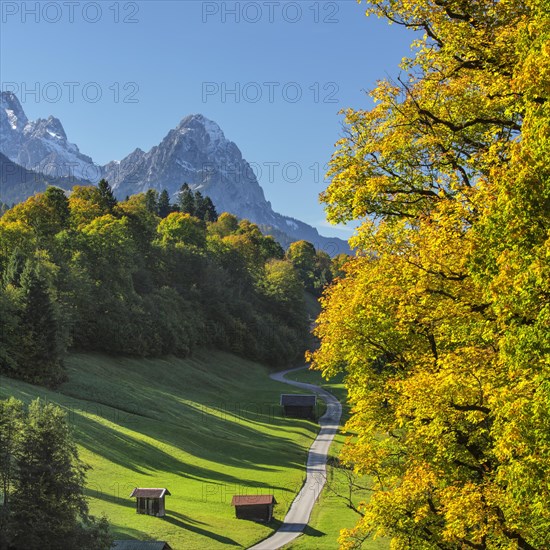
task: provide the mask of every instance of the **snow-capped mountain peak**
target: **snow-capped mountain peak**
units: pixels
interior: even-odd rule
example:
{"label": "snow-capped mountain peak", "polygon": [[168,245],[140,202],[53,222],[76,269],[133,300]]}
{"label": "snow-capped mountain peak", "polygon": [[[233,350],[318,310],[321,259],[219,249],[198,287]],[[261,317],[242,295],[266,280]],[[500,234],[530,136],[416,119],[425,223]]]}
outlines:
{"label": "snow-capped mountain peak", "polygon": [[57,177],[72,177],[96,183],[101,175],[101,167],[94,164],[91,158],[81,153],[76,145],[68,141],[66,133],[60,120],[52,116],[34,121],[29,121],[17,97],[12,92],[0,92],[0,152],[7,156],[10,160],[25,168]]}
{"label": "snow-capped mountain peak", "polygon": [[195,133],[194,139],[198,139],[197,135],[201,135],[205,146],[212,152],[218,147],[227,141],[223,132],[217,123],[200,114],[193,114],[183,118],[175,129],[182,136]]}

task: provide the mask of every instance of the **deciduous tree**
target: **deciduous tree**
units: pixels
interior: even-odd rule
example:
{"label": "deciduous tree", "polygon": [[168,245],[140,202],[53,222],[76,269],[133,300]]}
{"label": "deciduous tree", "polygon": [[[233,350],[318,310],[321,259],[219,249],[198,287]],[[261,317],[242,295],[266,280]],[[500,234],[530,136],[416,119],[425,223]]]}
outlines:
{"label": "deciduous tree", "polygon": [[344,369],[354,413],[348,426],[358,434],[347,446],[342,458],[359,473],[372,476],[374,496],[360,507],[363,515],[356,528],[342,532],[342,548],[354,548],[372,534],[391,536],[393,548],[543,549],[550,546],[550,492],[546,490],[550,465],[549,318],[550,301],[549,278],[550,176],[548,162],[550,127],[549,95],[548,5],[540,1],[464,2],[457,0],[390,1],[370,2],[366,11],[419,32],[414,58],[404,61],[398,81],[383,80],[372,92],[375,108],[363,111],[346,110],[347,134],[338,145],[331,164],[332,183],[323,195],[331,221],[363,221],[354,242],[359,254],[342,268],[346,274],[327,292],[317,330],[322,346],[313,356],[314,365],[328,374]]}
{"label": "deciduous tree", "polygon": [[184,214],[180,212],[174,212],[160,222],[157,231],[163,244],[177,244],[200,247],[204,247],[206,240],[206,236],[204,224],[196,218],[188,214]]}

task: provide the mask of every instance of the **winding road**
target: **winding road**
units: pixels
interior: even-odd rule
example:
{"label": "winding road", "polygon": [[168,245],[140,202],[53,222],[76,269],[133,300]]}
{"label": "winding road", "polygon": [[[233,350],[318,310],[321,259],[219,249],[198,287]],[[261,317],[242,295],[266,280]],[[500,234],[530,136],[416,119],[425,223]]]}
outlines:
{"label": "winding road", "polygon": [[335,435],[337,433],[342,412],[342,407],[339,401],[330,393],[315,385],[286,379],[286,374],[305,368],[301,367],[272,374],[270,378],[315,393],[324,399],[328,407],[325,413],[319,420],[320,430],[308,453],[306,471],[306,479],[302,488],[292,503],[282,525],[273,535],[253,546],[248,550],[276,550],[284,546],[302,534],[308,523],[313,507],[319,496],[326,482],[326,464],[328,452]]}

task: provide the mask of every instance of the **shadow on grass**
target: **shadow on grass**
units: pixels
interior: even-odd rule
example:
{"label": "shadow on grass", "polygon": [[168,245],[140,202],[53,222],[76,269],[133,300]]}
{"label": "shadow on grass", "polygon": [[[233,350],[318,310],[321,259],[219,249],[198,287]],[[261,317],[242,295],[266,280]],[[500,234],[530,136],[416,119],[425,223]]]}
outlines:
{"label": "shadow on grass", "polygon": [[[198,458],[231,467],[262,471],[291,467],[302,466],[305,458],[306,449],[288,438],[267,434],[251,428],[240,422],[229,422],[210,414],[195,419],[195,425],[184,424],[177,426],[141,417],[130,422],[123,420],[114,423],[120,430],[87,415],[75,407],[71,412],[78,442],[91,451],[119,465],[143,475],[152,475],[152,470],[170,471],[179,475],[220,481],[242,483],[241,479],[226,475],[212,476],[212,471],[183,462],[156,446],[137,437],[142,435],[160,443],[169,445]],[[122,429],[132,430],[137,435],[124,433]],[[313,431],[313,427],[304,423],[305,429]],[[106,411],[102,411],[107,417],[107,422],[111,422]]]}
{"label": "shadow on grass", "polygon": [[[192,360],[181,361],[176,359],[131,361],[98,355],[74,355],[70,362],[71,380],[59,389],[62,393],[80,401],[74,408],[110,420],[115,424],[139,432],[163,443],[174,445],[175,441],[180,442],[180,448],[191,455],[228,466],[265,471],[274,468],[302,465],[304,448],[292,442],[293,434],[298,433],[314,439],[318,426],[304,421],[288,421],[279,416],[279,395],[286,385],[268,380],[267,374],[252,368],[249,385],[235,377],[234,367],[238,371],[247,363],[226,354],[209,351],[198,355],[199,365],[194,365]],[[212,357],[227,365],[223,367],[217,366],[211,373],[207,364],[199,364],[207,358],[211,363]],[[138,470],[145,465],[133,464]],[[278,433],[268,434],[267,429]],[[219,446],[227,447],[220,452]]]}
{"label": "shadow on grass", "polygon": [[166,512],[170,514],[162,518],[162,520],[175,526],[211,539],[223,544],[235,546],[240,546],[240,544],[234,540],[223,535],[215,533],[204,528],[198,527],[196,524],[197,522],[183,515],[172,512]]}
{"label": "shadow on grass", "polygon": [[136,529],[131,528],[123,526],[115,525],[111,524],[111,534],[115,540],[137,540],[144,541],[153,540],[150,536],[143,532]]}
{"label": "shadow on grass", "polygon": [[[217,541],[223,544],[234,546],[239,546],[239,543],[228,537],[213,532],[207,529],[208,524],[172,510],[168,509],[165,516],[158,519],[177,527]],[[150,535],[144,532],[124,526],[112,525],[113,536],[117,540],[126,538],[146,541],[151,539]],[[89,495],[112,503],[134,509],[136,505],[132,502],[115,496],[103,493]],[[205,526],[205,528],[200,527],[199,525]]]}
{"label": "shadow on grass", "polygon": [[[232,486],[264,487],[265,483],[235,476],[187,462],[179,459],[153,444],[99,422],[77,411],[73,411],[74,423],[73,427],[78,443],[90,451],[117,465],[130,470],[139,476],[146,476],[154,479],[150,482],[137,479],[120,487],[115,482],[109,487],[91,487],[91,496],[118,503],[128,497],[133,488],[143,483],[148,483],[155,487],[161,485],[164,472],[184,478],[192,479],[205,483]],[[162,437],[155,433],[154,426],[142,426],[138,433],[148,435],[159,442],[175,446],[173,442],[182,439],[181,434],[174,433],[172,438]],[[210,452],[215,456],[211,457],[212,462],[221,463],[226,454],[228,462],[233,462],[230,458],[231,450],[225,452],[219,441],[211,444],[214,448]],[[285,491],[285,487],[272,486],[271,489]],[[241,467],[247,463],[236,461]],[[121,493],[112,497],[112,492]],[[253,451],[248,449],[249,455]],[[253,441],[249,445],[253,447]]]}
{"label": "shadow on grass", "polygon": [[318,530],[308,525],[306,525],[304,531],[303,530],[304,535],[310,536],[313,537],[319,537],[326,536],[326,533]]}
{"label": "shadow on grass", "polygon": [[279,519],[273,518],[270,522],[266,523],[262,522],[256,522],[253,520],[245,519],[241,519],[237,520],[247,523],[252,524],[256,523],[270,529],[269,533],[264,535],[264,538],[268,538],[280,529],[283,525],[283,521]]}
{"label": "shadow on grass", "polygon": [[172,516],[181,520],[187,523],[190,523],[203,525],[207,525],[206,523],[198,520],[196,520],[190,517],[175,511],[168,509],[166,512],[167,516]]}
{"label": "shadow on grass", "polygon": [[130,491],[134,488],[129,486],[123,486],[123,490],[121,492],[121,487],[114,484],[110,486],[117,494],[112,494],[108,492],[105,492],[104,488],[98,487],[92,485],[86,486],[86,497],[93,498],[113,504],[134,510],[136,509],[135,499],[129,498]]}

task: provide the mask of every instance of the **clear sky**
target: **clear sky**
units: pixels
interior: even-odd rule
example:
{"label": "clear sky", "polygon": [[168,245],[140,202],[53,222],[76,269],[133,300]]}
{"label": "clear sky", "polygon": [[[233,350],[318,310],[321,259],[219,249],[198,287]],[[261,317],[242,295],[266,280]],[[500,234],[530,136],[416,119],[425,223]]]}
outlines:
{"label": "clear sky", "polygon": [[368,108],[371,104],[365,92],[386,76],[397,76],[400,59],[410,54],[411,33],[364,14],[364,7],[351,0],[336,2],[302,0],[298,2],[278,1],[120,1],[1,1],[0,54],[0,79],[2,90],[15,90],[30,120],[52,114],[61,120],[69,139],[98,164],[120,159],[138,147],[146,151],[156,144],[187,114],[201,113],[219,123],[227,138],[235,142],[254,168],[267,197],[276,211],[301,219],[319,228],[323,234],[347,237],[347,228],[328,228],[317,195],[325,188],[324,169],[342,132],[342,118],[337,112],[344,107]]}

